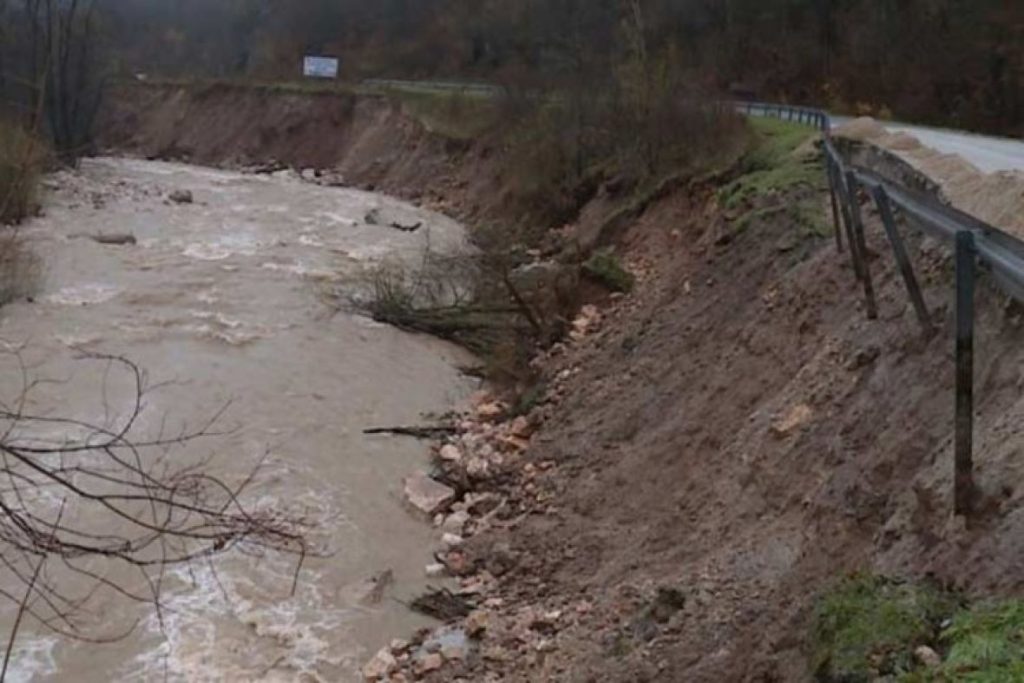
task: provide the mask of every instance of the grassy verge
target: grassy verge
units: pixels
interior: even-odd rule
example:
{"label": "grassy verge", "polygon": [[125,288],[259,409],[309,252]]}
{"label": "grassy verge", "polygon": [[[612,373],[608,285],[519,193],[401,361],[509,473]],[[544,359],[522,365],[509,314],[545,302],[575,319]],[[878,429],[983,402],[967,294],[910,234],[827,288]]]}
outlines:
{"label": "grassy verge", "polygon": [[830,683],[884,680],[911,683],[962,681],[981,683],[1024,680],[1024,602],[1019,600],[991,601],[968,606],[957,596],[930,585],[898,581],[870,575],[858,575],[843,581],[820,599],[816,610],[812,638],[812,663],[816,680]]}
{"label": "grassy verge", "polygon": [[635,283],[635,276],[624,268],[621,262],[612,249],[602,249],[597,251],[582,265],[582,273],[613,292],[627,293],[631,291]]}
{"label": "grassy verge", "polygon": [[770,118],[752,118],[749,123],[755,137],[752,147],[741,161],[740,176],[719,190],[718,201],[726,211],[735,215],[734,224],[738,231],[743,231],[763,216],[784,213],[804,235],[827,236],[830,230],[821,206],[820,193],[828,189],[821,152],[811,142],[816,133],[807,127]]}
{"label": "grassy verge", "polygon": [[386,95],[393,101],[400,103],[407,114],[421,123],[427,131],[450,140],[469,141],[477,139],[494,129],[498,123],[501,111],[501,103],[490,95],[473,92],[390,90]]}

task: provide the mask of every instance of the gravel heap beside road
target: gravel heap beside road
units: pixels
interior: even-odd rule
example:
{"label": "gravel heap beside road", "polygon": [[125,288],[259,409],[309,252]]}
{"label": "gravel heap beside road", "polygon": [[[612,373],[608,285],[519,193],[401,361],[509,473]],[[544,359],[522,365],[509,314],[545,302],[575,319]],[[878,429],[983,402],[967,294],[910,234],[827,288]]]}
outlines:
{"label": "gravel heap beside road", "polygon": [[859,118],[835,129],[834,136],[874,146],[892,154],[909,164],[912,168],[938,185],[941,198],[949,204],[990,224],[1024,239],[1024,173],[1017,171],[1002,171],[994,173],[985,173],[958,155],[946,154],[925,146],[916,138],[904,132],[890,132],[879,122],[870,118]]}

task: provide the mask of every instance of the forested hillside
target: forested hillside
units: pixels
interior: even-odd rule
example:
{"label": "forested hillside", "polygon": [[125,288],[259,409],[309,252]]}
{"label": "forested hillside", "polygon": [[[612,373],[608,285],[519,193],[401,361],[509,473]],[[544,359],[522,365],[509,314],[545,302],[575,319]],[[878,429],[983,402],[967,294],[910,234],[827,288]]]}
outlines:
{"label": "forested hillside", "polygon": [[752,94],[762,98],[822,104],[848,113],[892,114],[904,119],[1019,134],[1024,127],[1024,4],[1014,0],[556,0],[241,0],[207,1],[124,0],[108,3],[107,29],[117,40],[118,63],[123,70],[218,77],[282,78],[295,76],[302,53],[324,53],[341,57],[344,77],[471,78],[513,83],[604,78],[613,71],[636,38],[629,36],[638,16],[650,59],[697,84]]}

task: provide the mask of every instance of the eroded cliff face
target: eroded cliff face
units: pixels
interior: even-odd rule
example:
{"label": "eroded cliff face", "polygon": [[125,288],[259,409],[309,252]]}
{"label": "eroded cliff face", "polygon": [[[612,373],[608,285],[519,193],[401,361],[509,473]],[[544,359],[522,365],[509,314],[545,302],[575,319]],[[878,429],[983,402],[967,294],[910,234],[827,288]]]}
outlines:
{"label": "eroded cliff face", "polygon": [[500,179],[492,157],[495,151],[487,139],[470,143],[431,133],[398,102],[381,96],[331,92],[295,92],[266,87],[220,84],[181,86],[165,84],[126,84],[110,89],[97,121],[98,142],[102,152],[226,168],[270,169],[280,165],[322,176],[322,182],[377,191],[404,198],[470,221],[500,215],[502,203]]}

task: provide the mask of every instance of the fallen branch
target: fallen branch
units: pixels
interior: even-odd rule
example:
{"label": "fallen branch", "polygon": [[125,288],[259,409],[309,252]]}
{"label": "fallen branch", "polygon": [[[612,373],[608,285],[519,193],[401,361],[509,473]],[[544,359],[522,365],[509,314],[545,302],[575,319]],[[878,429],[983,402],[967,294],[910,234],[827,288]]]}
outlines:
{"label": "fallen branch", "polygon": [[445,436],[450,436],[457,433],[456,427],[449,425],[442,425],[440,426],[425,426],[391,427],[373,428],[365,429],[363,433],[369,435],[380,435],[384,434],[410,437],[419,439],[430,440]]}
{"label": "fallen branch", "polygon": [[438,589],[432,588],[409,604],[410,609],[442,621],[450,621],[467,616],[472,610],[472,606],[463,598],[454,594],[449,589]]}

